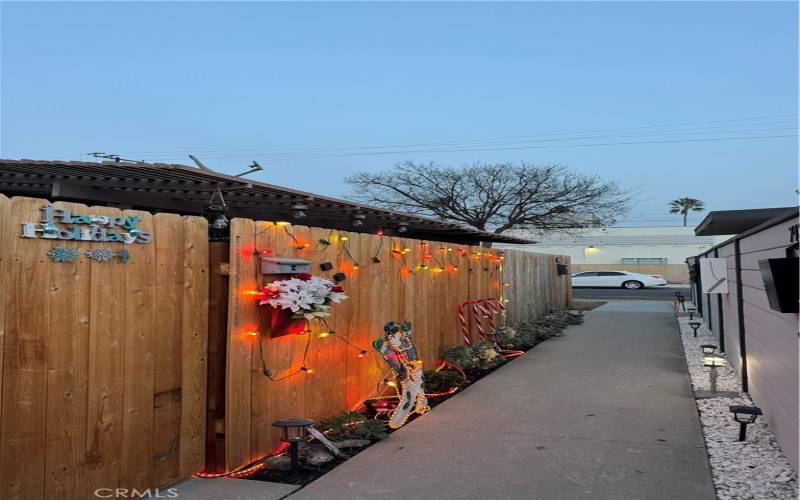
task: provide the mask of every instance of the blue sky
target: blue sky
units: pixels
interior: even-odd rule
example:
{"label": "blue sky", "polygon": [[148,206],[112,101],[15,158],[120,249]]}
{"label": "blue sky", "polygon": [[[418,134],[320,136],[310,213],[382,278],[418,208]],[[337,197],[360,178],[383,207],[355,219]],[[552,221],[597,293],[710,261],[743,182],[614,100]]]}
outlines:
{"label": "blue sky", "polygon": [[[2,3],[2,158],[76,159],[93,150],[117,153],[129,158],[185,163],[191,151],[222,172],[239,173],[255,158],[267,169],[255,179],[328,195],[345,196],[344,176],[357,170],[383,170],[402,160],[433,161],[443,164],[520,161],[565,164],[577,170],[641,188],[628,224],[680,224],[665,208],[671,198],[690,196],[703,199],[710,210],[793,205],[797,183],[798,147],[797,137],[708,141],[712,138],[797,135],[797,4],[756,2],[674,3],[113,3],[6,3]],[[452,145],[350,150],[338,148],[443,143]],[[584,146],[619,142],[651,142],[647,144]]]}

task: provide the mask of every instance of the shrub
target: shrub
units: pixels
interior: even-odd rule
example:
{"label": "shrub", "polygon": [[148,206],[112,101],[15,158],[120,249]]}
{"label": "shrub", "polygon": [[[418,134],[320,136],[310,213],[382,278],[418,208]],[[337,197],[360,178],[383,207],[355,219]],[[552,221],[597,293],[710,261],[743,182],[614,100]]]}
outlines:
{"label": "shrub", "polygon": [[328,437],[335,440],[346,439],[360,439],[379,440],[384,439],[389,436],[386,432],[386,424],[383,420],[375,419],[369,419],[360,412],[354,411],[339,414],[320,421],[317,427],[322,431],[328,433]]}
{"label": "shrub", "polygon": [[498,366],[504,362],[504,358],[496,351],[492,343],[487,341],[481,341],[474,344],[470,347],[464,346],[456,346],[446,349],[443,354],[443,358],[448,362],[457,366],[464,370],[471,371],[489,370]]}
{"label": "shrub", "polygon": [[505,359],[502,355],[499,354],[492,343],[487,341],[481,341],[472,345],[471,350],[476,360],[477,369],[482,370],[490,370],[504,363]]}
{"label": "shrub", "polygon": [[464,382],[464,380],[458,372],[451,370],[442,370],[440,371],[425,371],[424,375],[426,391],[432,393],[439,393],[447,391],[453,387],[460,387]]}
{"label": "shrub", "polygon": [[518,325],[514,327],[508,326],[497,329],[503,334],[501,344],[508,349],[517,350],[527,350],[531,348],[536,344],[536,340],[532,337],[530,328],[526,328],[526,325]]}
{"label": "shrub", "polygon": [[448,362],[459,367],[464,370],[473,370],[477,369],[477,361],[474,356],[470,347],[464,346],[454,346],[446,349],[443,353],[443,359]]}

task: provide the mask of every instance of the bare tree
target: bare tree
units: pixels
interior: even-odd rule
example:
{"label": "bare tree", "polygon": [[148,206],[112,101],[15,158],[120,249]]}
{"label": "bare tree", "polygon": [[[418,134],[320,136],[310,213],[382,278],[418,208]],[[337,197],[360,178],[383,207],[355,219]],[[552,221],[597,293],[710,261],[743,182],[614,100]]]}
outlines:
{"label": "bare tree", "polygon": [[585,225],[589,216],[601,225],[611,224],[629,210],[631,192],[622,188],[615,182],[604,181],[597,177],[579,174],[559,165],[501,164],[474,164],[460,168],[405,162],[395,165],[391,171],[380,173],[360,172],[348,177],[345,181],[352,187],[352,198],[366,203],[405,212],[433,216],[446,220],[465,224],[480,230],[503,233],[512,229],[562,229]]}

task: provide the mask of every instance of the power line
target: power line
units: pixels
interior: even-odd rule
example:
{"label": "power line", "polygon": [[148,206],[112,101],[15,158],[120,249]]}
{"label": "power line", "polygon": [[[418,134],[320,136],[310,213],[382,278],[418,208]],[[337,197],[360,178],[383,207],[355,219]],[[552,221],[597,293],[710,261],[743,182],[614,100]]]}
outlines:
{"label": "power line", "polygon": [[[666,124],[616,128],[594,129],[590,130],[566,132],[557,132],[540,134],[483,139],[473,139],[442,142],[378,145],[339,147],[306,147],[277,149],[273,148],[256,148],[242,149],[192,150],[199,153],[230,153],[263,152],[269,154],[274,154],[316,152],[328,152],[358,150],[441,146],[480,143],[491,143],[495,141],[507,141],[564,135],[604,132],[627,131],[661,128],[670,128],[694,125],[712,124],[738,122],[750,122],[759,120],[783,118],[797,118],[797,114],[777,115],[760,117],[696,122],[688,122],[676,124]],[[770,124],[777,123],[796,122],[796,119],[783,119],[783,120],[754,123],[747,123],[688,129],[687,132],[691,131]],[[182,154],[182,150],[172,150],[168,151],[122,151],[126,154],[149,155],[161,155],[173,153]],[[681,132],[679,131],[666,131],[663,133],[672,132]]]}
{"label": "power line", "polygon": [[540,145],[473,148],[447,149],[427,149],[392,151],[383,151],[364,153],[347,153],[328,155],[287,158],[277,159],[283,161],[349,157],[364,156],[381,156],[393,154],[447,153],[493,151],[503,151],[537,149],[573,148],[584,147],[595,147],[627,145],[668,144],[751,140],[786,138],[798,138],[797,134],[785,135],[750,136],[734,137],[667,140],[641,141],[629,141],[598,143],[570,144],[566,145]]}
{"label": "power line", "polygon": [[[519,141],[476,143],[474,147],[505,146],[530,143],[568,142],[571,141],[601,139],[619,137],[635,137],[696,135],[710,133],[720,134],[727,133],[742,133],[765,132],[797,130],[796,126],[786,127],[721,131],[672,131],[653,133],[617,134],[593,136],[586,136]],[[296,153],[265,153],[256,157],[274,160],[289,160],[334,157],[342,155],[361,155],[365,156],[377,153],[402,153],[406,150],[386,151],[375,151],[363,152],[341,149],[341,153],[339,150],[325,151],[321,150],[310,154]],[[204,158],[219,159],[231,159],[252,157],[252,153],[248,154],[240,154],[216,155],[208,155]],[[440,151],[459,151],[456,147]]]}

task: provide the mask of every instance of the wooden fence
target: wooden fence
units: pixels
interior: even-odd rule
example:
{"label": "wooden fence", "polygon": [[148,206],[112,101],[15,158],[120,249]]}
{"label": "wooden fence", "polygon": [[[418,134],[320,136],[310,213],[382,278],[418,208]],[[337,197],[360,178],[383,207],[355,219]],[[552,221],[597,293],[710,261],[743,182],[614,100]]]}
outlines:
{"label": "wooden fence", "polygon": [[[507,250],[499,262],[497,250],[366,234],[334,232],[325,229],[281,225],[236,218],[231,225],[229,263],[212,263],[212,274],[221,265],[228,277],[227,332],[211,332],[211,344],[220,345],[219,335],[227,335],[227,353],[213,357],[225,366],[224,404],[222,394],[210,395],[210,400],[218,400],[218,406],[209,409],[214,431],[209,451],[216,450],[216,456],[209,456],[209,469],[233,470],[269,453],[279,443],[277,430],[270,425],[273,420],[295,417],[324,418],[347,410],[368,397],[376,395],[376,387],[387,374],[387,364],[371,350],[371,342],[382,335],[385,321],[411,321],[415,340],[426,370],[436,368],[443,348],[463,343],[456,314],[459,305],[468,300],[499,297],[506,291],[511,298],[509,313],[511,320],[531,320],[550,309],[563,309],[569,302],[569,276],[556,276],[555,257]],[[333,308],[329,324],[336,336],[318,337],[327,327],[314,323],[311,334],[273,338],[253,334],[261,329],[259,309],[251,293],[264,284],[258,270],[258,254],[264,251],[274,256],[299,258],[311,261],[312,274],[329,277],[341,271],[348,277],[342,284],[350,298]],[[320,263],[331,262],[334,269],[323,273]],[[270,380],[261,373],[266,366],[275,380]],[[303,365],[312,370],[296,373]],[[370,352],[359,358],[362,350]]]}
{"label": "wooden fence", "polygon": [[[569,257],[510,250],[505,250],[504,281],[509,284],[505,291],[509,299],[507,310],[509,321],[514,322],[527,322],[537,319],[550,310],[564,309],[569,306],[571,299],[571,282],[569,268],[570,264]],[[567,266],[564,270],[567,274],[558,275],[557,270],[559,264]]]}
{"label": "wooden fence", "polygon": [[[456,314],[458,306],[470,299],[509,297],[508,314],[511,321],[534,319],[549,309],[561,309],[569,303],[569,278],[555,274],[555,257],[506,250],[500,262],[498,250],[236,219],[232,220],[230,243],[208,243],[205,219],[57,202],[53,206],[76,214],[115,217],[139,216],[138,230],[152,235],[149,244],[59,240],[41,232],[31,238],[21,238],[22,223],[40,223],[45,199],[0,197],[0,499],[92,499],[97,488],[152,488],[166,486],[201,470],[233,470],[270,452],[278,443],[278,434],[270,425],[273,420],[298,416],[321,419],[346,410],[373,394],[388,368],[370,347],[388,320],[410,321],[426,369],[435,369],[443,348],[463,343]],[[252,334],[263,329],[261,311],[252,294],[264,281],[258,270],[258,253],[311,260],[313,274],[330,277],[344,271],[347,300],[333,308],[328,328],[313,323],[311,334],[274,338]],[[57,262],[47,254],[56,247],[76,250],[73,262]],[[110,262],[94,260],[84,252],[106,248],[115,252]],[[266,366],[277,380],[303,367],[311,369],[273,382],[262,374]],[[321,339],[318,334],[329,328],[337,333]],[[329,272],[319,269],[327,261],[334,266]]]}
{"label": "wooden fence", "polygon": [[[55,208],[71,210],[73,214],[139,217],[138,229],[153,235],[148,244],[103,243],[20,237],[22,222],[40,222],[44,200],[0,195],[0,350],[2,400],[0,404],[0,498],[5,500],[66,499],[93,498],[97,488],[144,488],[168,485],[204,467],[208,274],[207,222],[201,218],[94,207],[71,203],[55,203]],[[127,263],[115,256],[112,262],[94,261],[83,251],[110,247],[128,250]],[[74,262],[55,262],[48,257],[49,249],[66,246],[79,252]]]}

